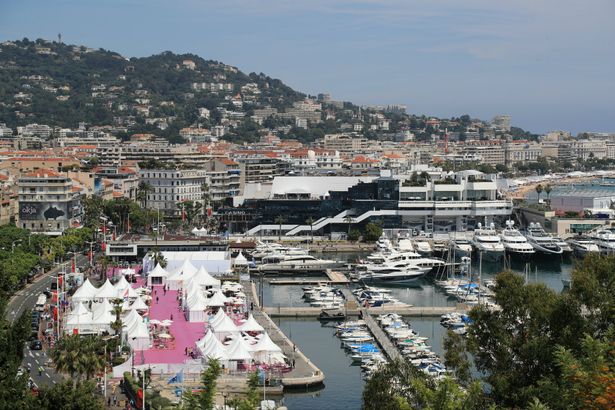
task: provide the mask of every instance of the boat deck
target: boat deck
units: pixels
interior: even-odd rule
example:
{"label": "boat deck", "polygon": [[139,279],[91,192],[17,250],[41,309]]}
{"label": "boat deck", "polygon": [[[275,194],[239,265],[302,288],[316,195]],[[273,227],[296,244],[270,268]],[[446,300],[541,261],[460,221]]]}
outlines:
{"label": "boat deck", "polygon": [[300,279],[273,279],[268,282],[272,285],[315,285],[319,284],[338,285],[348,284],[349,282],[348,278],[341,272],[328,269],[329,270],[324,271],[328,278],[327,280],[321,280],[312,278]]}

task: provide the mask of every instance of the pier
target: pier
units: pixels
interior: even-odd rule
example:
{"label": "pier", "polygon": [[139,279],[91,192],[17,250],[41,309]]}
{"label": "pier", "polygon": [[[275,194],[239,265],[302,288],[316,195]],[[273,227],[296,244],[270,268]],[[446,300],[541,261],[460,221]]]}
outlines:
{"label": "pier", "polygon": [[328,279],[299,279],[273,279],[268,282],[272,285],[316,285],[320,284],[335,285],[344,285],[349,283],[348,278],[341,272],[328,269],[325,272]]}
{"label": "pier", "polygon": [[256,321],[265,328],[271,339],[275,343],[281,348],[285,356],[295,363],[293,368],[289,373],[284,373],[281,377],[281,382],[284,388],[316,386],[323,383],[325,377],[322,371],[309,360],[299,349],[278,327],[269,316],[265,309],[260,309],[256,289],[254,282],[243,282],[244,288],[252,291],[246,293],[248,304],[252,303],[259,309],[254,309],[252,313]]}
{"label": "pier", "polygon": [[[379,307],[373,307],[361,309],[357,307],[353,308],[344,308],[336,309],[352,316],[358,316],[360,311],[363,310],[370,314],[375,315],[390,313],[396,313],[402,316],[411,317],[437,317],[454,312],[467,311],[466,305],[460,305],[448,307],[420,307],[407,305],[403,306],[397,305],[385,305]],[[323,309],[319,307],[285,307],[280,306],[276,307],[264,307],[262,311],[271,317],[308,317],[317,318]]]}
{"label": "pier", "polygon": [[363,320],[364,320],[368,328],[382,349],[391,360],[395,360],[402,359],[402,356],[398,349],[391,342],[387,335],[383,331],[379,325],[369,313],[366,309],[361,309]]}

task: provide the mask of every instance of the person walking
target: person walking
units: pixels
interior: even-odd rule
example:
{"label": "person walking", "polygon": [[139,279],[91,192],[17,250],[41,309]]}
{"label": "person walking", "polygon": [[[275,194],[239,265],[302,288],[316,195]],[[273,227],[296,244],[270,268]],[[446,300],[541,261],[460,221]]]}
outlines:
{"label": "person walking", "polygon": [[159,301],[159,297],[157,296],[156,296],[156,301],[157,305]]}

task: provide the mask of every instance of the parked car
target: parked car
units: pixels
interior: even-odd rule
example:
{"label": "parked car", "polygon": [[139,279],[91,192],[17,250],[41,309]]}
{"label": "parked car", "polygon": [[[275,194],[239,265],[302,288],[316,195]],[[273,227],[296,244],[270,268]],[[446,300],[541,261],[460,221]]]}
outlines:
{"label": "parked car", "polygon": [[42,350],[42,345],[41,341],[37,340],[30,343],[30,349],[33,350]]}

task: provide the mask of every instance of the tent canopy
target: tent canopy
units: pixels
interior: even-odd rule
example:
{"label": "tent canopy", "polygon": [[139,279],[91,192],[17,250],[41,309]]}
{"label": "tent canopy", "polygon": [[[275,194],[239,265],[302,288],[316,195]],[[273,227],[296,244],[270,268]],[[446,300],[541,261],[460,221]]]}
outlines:
{"label": "tent canopy", "polygon": [[73,300],[76,301],[89,300],[93,299],[98,291],[98,289],[92,285],[88,277],[83,284],[76,291],[73,296]]}
{"label": "tent canopy", "polygon": [[107,298],[117,298],[118,296],[118,291],[114,287],[109,280],[108,278],[103,285],[98,290],[96,294],[96,298],[102,299]]}
{"label": "tent canopy", "polygon": [[233,341],[227,348],[227,355],[229,360],[238,361],[242,361],[251,360],[252,356],[246,343],[241,337],[236,337]]}
{"label": "tent canopy", "polygon": [[247,320],[242,324],[238,327],[241,331],[246,332],[263,332],[264,328],[255,320],[252,314],[250,314]]}

